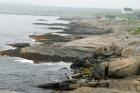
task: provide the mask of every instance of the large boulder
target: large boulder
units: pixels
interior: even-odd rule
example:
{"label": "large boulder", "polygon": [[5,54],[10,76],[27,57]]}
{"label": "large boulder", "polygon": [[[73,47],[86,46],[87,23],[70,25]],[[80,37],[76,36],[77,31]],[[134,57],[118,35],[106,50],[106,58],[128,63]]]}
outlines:
{"label": "large boulder", "polygon": [[[138,74],[140,67],[140,61],[136,60],[136,58],[132,57],[128,58],[121,58],[123,59],[117,58],[113,60],[109,63],[109,76],[112,77],[116,78],[121,77],[126,77]],[[105,62],[101,63],[102,74],[103,72],[104,74],[104,69],[106,65],[107,67],[108,63],[109,62]]]}
{"label": "large boulder", "polygon": [[135,51],[134,47],[128,47],[124,49],[123,48],[121,56],[127,58],[133,55],[134,55]]}
{"label": "large boulder", "polygon": [[99,55],[103,55],[105,51],[104,52],[104,47],[99,47],[95,49],[95,54],[99,56]]}
{"label": "large boulder", "polygon": [[113,52],[110,47],[97,47],[95,50],[95,55],[97,56],[101,56],[112,55],[113,53]]}
{"label": "large boulder", "polygon": [[98,47],[95,49],[95,55],[98,56],[111,56],[112,55],[121,56],[122,48],[114,44],[110,46],[106,46]]}

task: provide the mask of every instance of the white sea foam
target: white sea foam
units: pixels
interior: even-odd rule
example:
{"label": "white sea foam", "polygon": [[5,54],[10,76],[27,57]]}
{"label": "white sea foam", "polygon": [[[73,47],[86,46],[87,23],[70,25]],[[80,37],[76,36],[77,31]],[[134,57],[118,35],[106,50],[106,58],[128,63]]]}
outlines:
{"label": "white sea foam", "polygon": [[57,69],[66,68],[70,68],[71,63],[67,63],[62,61],[58,62],[41,62],[38,64],[34,64],[34,61],[26,59],[21,58],[17,58],[19,59],[15,60],[16,62],[25,63],[36,65],[44,65],[54,68],[55,67]]}
{"label": "white sea foam", "polygon": [[72,64],[71,63],[59,62],[57,63],[45,63],[48,65],[55,65],[62,66],[65,67],[63,66],[68,67]]}
{"label": "white sea foam", "polygon": [[15,60],[22,63],[29,63],[33,64],[34,62],[32,60],[22,59],[17,59],[19,60]]}
{"label": "white sea foam", "polygon": [[52,34],[56,35],[65,36],[71,35],[72,34],[67,34],[57,33],[57,32]]}
{"label": "white sea foam", "polygon": [[58,69],[65,68],[70,68],[71,63],[67,63],[62,61],[60,62],[50,62],[44,63],[44,62],[36,65],[44,65],[49,66],[53,68],[54,67]]}

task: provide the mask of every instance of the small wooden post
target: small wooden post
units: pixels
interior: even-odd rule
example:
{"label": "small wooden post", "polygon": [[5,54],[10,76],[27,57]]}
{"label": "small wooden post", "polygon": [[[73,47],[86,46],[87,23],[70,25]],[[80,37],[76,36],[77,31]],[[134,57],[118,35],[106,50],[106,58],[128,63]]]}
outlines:
{"label": "small wooden post", "polygon": [[109,65],[110,59],[110,56],[108,59],[108,65],[106,66],[105,67],[105,71],[104,76],[105,82],[108,88],[108,86],[107,80],[109,73],[109,67],[110,63]]}

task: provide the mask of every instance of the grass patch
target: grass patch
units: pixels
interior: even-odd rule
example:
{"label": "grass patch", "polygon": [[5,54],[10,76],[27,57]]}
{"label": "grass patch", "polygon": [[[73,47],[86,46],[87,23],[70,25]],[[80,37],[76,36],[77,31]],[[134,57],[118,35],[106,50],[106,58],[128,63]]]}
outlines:
{"label": "grass patch", "polygon": [[140,34],[140,27],[137,28],[129,31],[130,34]]}

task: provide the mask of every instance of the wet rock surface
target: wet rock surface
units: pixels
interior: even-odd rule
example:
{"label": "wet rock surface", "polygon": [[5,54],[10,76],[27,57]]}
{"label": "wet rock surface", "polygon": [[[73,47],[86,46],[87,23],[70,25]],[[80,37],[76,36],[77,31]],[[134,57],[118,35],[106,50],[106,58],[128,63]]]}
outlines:
{"label": "wet rock surface", "polygon": [[59,30],[63,30],[65,28],[59,27],[50,27],[47,29]]}
{"label": "wet rock surface", "polygon": [[59,82],[51,83],[39,85],[38,88],[50,89],[61,90],[72,90],[76,89],[80,87],[80,84],[79,87],[76,80],[66,80],[68,81]]}
{"label": "wet rock surface", "polygon": [[8,45],[13,47],[20,48],[29,47],[31,45],[28,43],[17,43],[13,44],[8,44]]}
{"label": "wet rock surface", "polygon": [[56,26],[67,26],[67,24],[61,23],[55,23],[51,24],[47,23],[32,23],[35,25],[43,25]]}
{"label": "wet rock surface", "polygon": [[48,34],[38,35],[30,35],[30,38],[34,39],[36,42],[42,42],[46,44],[51,44],[59,42],[66,42],[71,41],[77,39],[81,39],[85,37],[83,36],[76,35],[78,36],[71,35],[68,35],[64,36],[66,35],[62,36],[61,34],[49,33]]}

